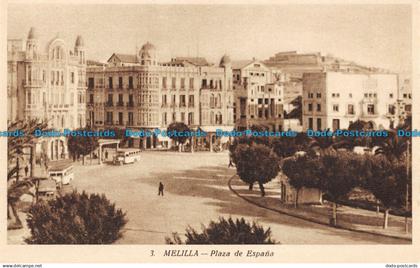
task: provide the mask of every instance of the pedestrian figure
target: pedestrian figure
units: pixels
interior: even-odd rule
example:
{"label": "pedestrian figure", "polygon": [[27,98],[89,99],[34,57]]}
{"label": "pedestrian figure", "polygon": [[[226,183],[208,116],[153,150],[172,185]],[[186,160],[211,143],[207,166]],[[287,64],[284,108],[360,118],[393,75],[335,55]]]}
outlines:
{"label": "pedestrian figure", "polygon": [[164,186],[161,181],[160,183],[159,181],[159,187],[158,191],[159,189],[158,195],[162,195],[163,197],[164,193]]}
{"label": "pedestrian figure", "polygon": [[27,164],[24,169],[25,173],[26,178],[28,175],[29,168]]}
{"label": "pedestrian figure", "polygon": [[231,158],[230,157],[229,162],[228,168],[229,168],[234,166]]}
{"label": "pedestrian figure", "polygon": [[108,151],[105,151],[105,158],[107,161],[108,157]]}

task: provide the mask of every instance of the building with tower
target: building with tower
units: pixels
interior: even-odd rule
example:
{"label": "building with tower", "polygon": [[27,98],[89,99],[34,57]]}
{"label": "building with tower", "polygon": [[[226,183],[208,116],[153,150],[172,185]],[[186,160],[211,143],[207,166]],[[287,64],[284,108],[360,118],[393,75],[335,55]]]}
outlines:
{"label": "building with tower", "polygon": [[[33,26],[28,33],[25,47],[21,45],[23,42],[15,39],[8,42],[8,109],[8,122],[36,118],[48,122],[48,127],[56,130],[73,129],[85,126],[86,110],[85,96],[86,92],[86,58],[83,37],[77,36],[74,46],[70,46],[58,35],[53,38],[45,45],[39,44],[39,35]],[[55,137],[53,138],[41,138],[36,150],[37,154],[43,153],[51,160],[65,159],[68,155],[66,137]]]}
{"label": "building with tower", "polygon": [[[105,65],[93,62],[87,67],[88,86],[87,123],[96,129],[114,128],[142,130],[166,129],[171,122],[183,122],[194,130],[200,129],[211,134],[202,140],[195,140],[195,147],[204,147],[211,150],[214,144],[219,144],[225,141],[214,136],[215,129],[232,130],[234,125],[233,118],[233,106],[232,73],[230,61],[221,61],[219,66],[212,65],[202,58],[177,57],[168,62],[159,62],[158,51],[154,45],[148,42],[134,54],[130,55],[113,53]],[[128,147],[147,148],[170,147],[171,143],[169,138],[152,136],[141,138],[129,138]]]}

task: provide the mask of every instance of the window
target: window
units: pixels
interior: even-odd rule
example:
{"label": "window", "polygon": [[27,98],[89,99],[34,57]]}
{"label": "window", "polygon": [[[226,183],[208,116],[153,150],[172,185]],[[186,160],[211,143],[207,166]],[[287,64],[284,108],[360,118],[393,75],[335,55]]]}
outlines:
{"label": "window", "polygon": [[316,93],[316,97],[319,98],[321,98],[321,93]]}
{"label": "window", "polygon": [[73,72],[71,72],[71,83],[74,84],[75,82],[75,73]]}
{"label": "window", "polygon": [[93,89],[94,87],[94,79],[95,78],[92,77],[88,78],[88,87],[89,89]]}
{"label": "window", "polygon": [[180,95],[180,107],[185,107],[186,105],[186,100],[185,95]]}
{"label": "window", "polygon": [[313,118],[308,118],[308,127],[309,129],[313,129]]}
{"label": "window", "polygon": [[114,78],[110,77],[108,79],[109,85],[108,86],[111,90],[113,87],[113,79]]}
{"label": "window", "polygon": [[90,94],[89,99],[89,103],[92,104],[94,103],[94,95],[92,94]]}
{"label": "window", "polygon": [[107,111],[106,116],[107,114],[106,121],[108,124],[112,124],[113,120],[113,114],[112,112],[108,112]]}
{"label": "window", "polygon": [[395,106],[393,105],[388,105],[388,113],[392,115],[396,114],[395,113]]}
{"label": "window", "polygon": [[352,93],[349,93],[349,97],[352,98]]}
{"label": "window", "polygon": [[123,104],[123,94],[119,94],[118,97],[118,106],[122,106]]}
{"label": "window", "polygon": [[335,131],[340,128],[340,120],[338,119],[333,119],[332,123],[333,127],[333,131]]}
{"label": "window", "polygon": [[369,115],[373,115],[375,112],[374,105],[372,104],[368,104],[367,107],[367,111]]}
{"label": "window", "polygon": [[172,83],[171,88],[174,89],[176,88],[176,79],[174,76],[172,79]]}
{"label": "window", "polygon": [[163,94],[165,95],[162,95],[162,104],[164,107],[167,103],[167,95]]}
{"label": "window", "polygon": [[134,105],[133,96],[131,93],[129,96],[129,103],[128,103],[130,107],[133,107]]}
{"label": "window", "polygon": [[332,97],[334,98],[336,96],[335,93],[332,93]]}
{"label": "window", "polygon": [[411,110],[411,104],[407,104],[406,106],[405,104],[405,110],[406,112],[410,112]]}
{"label": "window", "polygon": [[165,112],[163,113],[162,114],[162,123],[165,127],[167,124],[167,113]]}
{"label": "window", "polygon": [[393,98],[393,94],[391,92],[389,95],[389,98]]}
{"label": "window", "polygon": [[185,89],[185,78],[181,78],[181,86],[180,84],[181,89]]}
{"label": "window", "polygon": [[313,105],[314,104],[310,103],[308,105],[308,111],[312,111],[313,109]]}
{"label": "window", "polygon": [[118,114],[118,123],[119,125],[123,125],[123,114],[124,113],[120,112]]}
{"label": "window", "polygon": [[367,92],[366,94],[365,92],[364,97],[367,98],[368,96]]}
{"label": "window", "polygon": [[188,104],[189,107],[194,107],[194,95],[189,95],[189,99]]}
{"label": "window", "polygon": [[128,125],[130,125],[130,126],[134,124],[133,112],[128,112]]}
{"label": "window", "polygon": [[338,112],[339,110],[339,105],[333,105],[333,111]]}
{"label": "window", "polygon": [[348,111],[347,111],[349,115],[353,115],[354,113],[354,105],[353,104],[349,104],[348,107]]}
{"label": "window", "polygon": [[123,87],[123,78],[121,77],[119,77],[118,84],[119,89],[122,89]]}
{"label": "window", "polygon": [[182,112],[180,113],[181,117],[181,122],[185,122],[185,112]]}
{"label": "window", "polygon": [[113,95],[112,94],[108,94],[108,105],[111,106],[112,106],[113,99]]}
{"label": "window", "polygon": [[263,99],[259,98],[258,100],[258,104],[262,104],[263,103]]}
{"label": "window", "polygon": [[164,77],[162,79],[162,86],[165,90],[167,87],[167,79],[168,78]]}
{"label": "window", "polygon": [[194,78],[190,78],[189,81],[189,87],[190,89],[194,89]]}
{"label": "window", "polygon": [[321,110],[321,104],[318,103],[317,106],[317,111],[320,112]]}
{"label": "window", "polygon": [[317,118],[317,130],[321,130],[322,129],[322,125],[321,118]]}
{"label": "window", "polygon": [[190,125],[194,124],[194,116],[193,112],[189,112],[191,113],[188,113],[188,125]]}
{"label": "window", "polygon": [[133,77],[131,76],[129,76],[129,83],[128,87],[129,89],[133,89]]}

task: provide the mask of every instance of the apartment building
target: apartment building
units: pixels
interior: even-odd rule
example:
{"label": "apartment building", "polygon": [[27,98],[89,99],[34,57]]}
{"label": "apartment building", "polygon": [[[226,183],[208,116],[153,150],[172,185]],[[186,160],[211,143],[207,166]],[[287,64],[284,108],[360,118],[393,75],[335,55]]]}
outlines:
{"label": "apartment building", "polygon": [[395,74],[363,74],[332,72],[322,72],[320,73],[307,73],[303,74],[303,94],[302,98],[303,122],[303,130],[311,129],[318,130],[331,129],[329,130],[346,129],[353,121],[360,120],[371,122],[375,129],[387,129],[396,125],[398,120],[397,109],[396,105],[398,97],[398,76]]}
{"label": "apartment building", "polygon": [[[39,36],[36,29],[32,27],[29,32],[26,41],[14,39],[8,41],[8,74],[7,85],[8,101],[7,114],[9,122],[13,121],[37,118],[48,122],[48,127],[56,130],[73,129],[85,126],[86,106],[85,98],[86,86],[86,58],[83,38],[79,35],[76,39],[74,45],[68,44],[58,35],[54,37],[45,45],[40,45]],[[52,160],[67,158],[67,142],[65,137],[55,137],[53,138],[41,138],[36,150],[37,154],[44,153]]]}
{"label": "apartment building", "polygon": [[[153,130],[157,128],[166,129],[171,122],[182,122],[195,130],[200,129],[211,134],[206,139],[196,142],[201,142],[211,149],[211,145],[222,142],[212,135],[218,129],[233,130],[233,105],[232,72],[229,57],[225,56],[221,59],[220,64],[215,66],[209,63],[203,58],[177,57],[168,62],[159,62],[156,47],[148,42],[142,46],[136,54],[131,55],[113,54],[105,64],[93,63],[87,67],[88,85],[88,124],[95,128],[129,128],[140,130]],[[129,146],[144,148],[168,147],[172,143],[167,137],[151,137],[129,140]]]}
{"label": "apartment building", "polygon": [[279,131],[283,129],[283,89],[284,77],[279,73],[274,74],[273,71],[260,61],[256,60],[250,60],[246,61],[234,61],[232,65],[233,83],[235,102],[234,119],[235,117],[235,127],[240,130],[246,129],[254,125],[263,126],[274,131]]}

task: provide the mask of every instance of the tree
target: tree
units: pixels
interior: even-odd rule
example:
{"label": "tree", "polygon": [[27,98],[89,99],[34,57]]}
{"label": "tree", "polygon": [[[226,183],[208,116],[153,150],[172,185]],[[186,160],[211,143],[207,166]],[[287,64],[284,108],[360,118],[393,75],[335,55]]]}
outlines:
{"label": "tree", "polygon": [[235,153],[236,157],[236,163],[237,173],[242,181],[247,182],[250,186],[250,190],[252,190],[252,186],[256,181],[258,183],[261,191],[261,195],[265,196],[264,184],[270,181],[278,175],[279,169],[279,160],[275,153],[272,152],[271,149],[264,145],[258,144],[252,145],[240,144],[236,149]]}
{"label": "tree", "polygon": [[[269,138],[268,137],[260,136],[240,136],[242,137],[235,138],[232,143],[229,147],[230,155],[232,161],[236,166],[237,162],[235,151],[236,149],[239,144],[248,144],[246,145],[262,144],[270,147],[271,142]],[[268,129],[266,126],[260,125],[253,125],[248,128],[252,131],[264,131]]]}
{"label": "tree", "polygon": [[[187,238],[184,244],[274,244],[277,242],[271,238],[271,229],[269,228],[266,230],[261,226],[252,221],[252,223],[246,222],[244,218],[234,220],[231,218],[225,219],[220,217],[218,222],[211,221],[208,227],[203,226],[202,232],[200,233],[195,230],[191,227],[187,227],[185,237]],[[183,243],[178,234],[174,232],[173,239],[166,237],[166,244],[183,244]]]}
{"label": "tree", "polygon": [[309,157],[307,154],[303,156],[291,157],[286,159],[283,163],[282,168],[283,173],[288,177],[289,184],[296,189],[295,206],[296,207],[298,206],[299,196],[300,191],[303,187],[314,188],[319,188],[319,162],[318,158]]}
{"label": "tree", "polygon": [[[100,139],[96,136],[85,136],[81,137],[75,136],[69,136],[68,139],[68,148],[69,152],[73,157],[74,160],[80,156],[81,154],[82,156],[83,164],[85,164],[85,156],[93,152],[99,146],[98,139]],[[78,131],[92,131],[91,129],[87,128],[82,128],[77,130]]]}
{"label": "tree", "polygon": [[389,210],[393,207],[401,207],[404,203],[405,194],[406,190],[405,186],[408,180],[407,179],[406,167],[403,162],[392,162],[384,155],[373,156],[367,157],[366,162],[368,172],[365,180],[364,187],[368,190],[381,202],[384,207],[384,216],[383,227],[385,230],[388,226]]}
{"label": "tree", "polygon": [[81,193],[73,192],[47,202],[42,201],[35,204],[29,210],[27,222],[32,236],[25,241],[30,244],[110,244],[122,237],[121,230],[127,222],[125,215],[121,209],[117,209],[104,195]]}
{"label": "tree", "polygon": [[181,152],[181,146],[185,143],[188,138],[188,136],[186,135],[181,135],[183,136],[177,135],[173,135],[176,133],[186,133],[191,131],[187,125],[185,123],[181,122],[173,122],[168,126],[167,131],[172,133],[172,135],[170,135],[170,137],[178,146],[179,152]]}
{"label": "tree", "polygon": [[345,196],[355,187],[359,185],[363,172],[361,169],[362,165],[361,157],[353,153],[347,152],[342,152],[338,153],[333,150],[331,150],[320,156],[320,182],[319,180],[320,189],[327,194],[332,202],[332,215],[331,224],[336,227],[337,223],[337,201]]}
{"label": "tree", "polygon": [[[40,121],[36,118],[31,120],[20,120],[12,122],[8,125],[8,132],[22,131],[23,136],[9,136],[7,144],[8,148],[7,152],[8,154],[8,168],[7,172],[8,190],[8,198],[7,196],[8,204],[7,215],[9,220],[11,217],[9,211],[9,206],[14,216],[15,222],[12,228],[22,228],[22,224],[17,212],[16,206],[20,199],[25,194],[33,195],[32,190],[35,182],[33,177],[19,178],[19,173],[21,169],[21,164],[23,160],[23,154],[25,150],[29,148],[31,153],[31,160],[34,156],[34,146],[36,143],[36,139],[33,134],[35,130],[39,129],[39,130],[43,131],[47,129],[47,123]],[[31,163],[31,169],[34,168],[33,163]]]}

